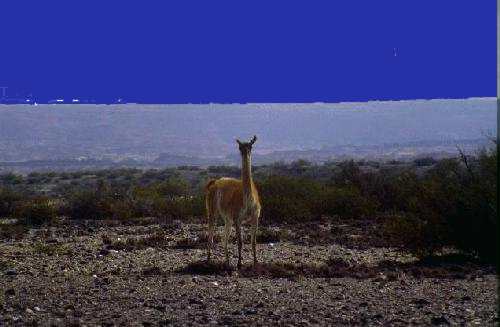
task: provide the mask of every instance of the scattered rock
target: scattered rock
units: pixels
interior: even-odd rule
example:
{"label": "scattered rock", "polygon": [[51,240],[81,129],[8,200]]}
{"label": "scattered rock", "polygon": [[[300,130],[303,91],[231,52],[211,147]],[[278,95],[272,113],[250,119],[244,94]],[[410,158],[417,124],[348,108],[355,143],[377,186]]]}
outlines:
{"label": "scattered rock", "polygon": [[102,249],[99,251],[99,255],[105,256],[109,254],[110,252],[110,251],[106,249]]}
{"label": "scattered rock", "polygon": [[247,315],[252,315],[257,314],[257,310],[254,308],[246,308],[248,309],[244,309],[243,313]]}
{"label": "scattered rock", "polygon": [[[322,235],[322,245],[313,237],[308,237],[309,247],[302,247],[289,236],[274,246],[261,245],[258,249],[260,262],[255,268],[251,263],[251,249],[245,243],[242,270],[225,266],[222,262],[224,256],[222,244],[215,244],[214,263],[206,263],[206,251],[198,248],[177,250],[169,247],[184,237],[201,243],[205,226],[180,223],[181,231],[172,228],[168,232],[168,246],[137,247],[132,251],[120,250],[118,255],[111,255],[117,250],[105,246],[102,235],[108,235],[114,240],[143,239],[161,229],[160,225],[106,227],[98,228],[93,235],[81,234],[71,229],[71,242],[57,230],[58,243],[73,250],[73,258],[54,256],[46,260],[26,255],[36,238],[0,246],[0,325],[48,324],[95,325],[144,324],[161,325],[298,325],[406,325],[410,324],[447,325],[495,324],[499,321],[495,314],[495,286],[494,273],[482,273],[474,266],[462,268],[472,277],[456,280],[458,268],[445,266],[423,266],[414,262],[413,258],[394,249],[349,247],[334,242]],[[235,264],[236,244],[232,243],[231,261]],[[314,226],[309,226],[307,230],[293,235],[314,232]],[[418,270],[418,278],[412,277],[411,268]],[[337,257],[325,264],[324,258]],[[360,234],[359,229],[345,234]],[[480,283],[475,280],[479,276],[483,279]],[[12,317],[20,320],[12,323]]]}

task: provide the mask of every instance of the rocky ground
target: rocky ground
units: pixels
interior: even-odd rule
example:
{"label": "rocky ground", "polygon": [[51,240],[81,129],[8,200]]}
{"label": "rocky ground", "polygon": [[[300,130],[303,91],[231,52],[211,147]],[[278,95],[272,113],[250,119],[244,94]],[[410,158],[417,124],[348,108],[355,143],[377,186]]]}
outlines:
{"label": "rocky ground", "polygon": [[[111,222],[77,224],[64,222],[50,228],[33,229],[13,241],[4,239],[0,245],[0,325],[194,325],[409,325],[498,325],[496,271],[491,267],[468,261],[452,253],[437,259],[418,263],[415,258],[385,247],[375,233],[370,232],[370,223],[356,222],[331,225],[327,223],[263,228],[258,247],[261,263],[255,268],[250,265],[249,243],[245,245],[244,258],[246,265],[239,271],[219,263],[207,264],[204,259],[204,225],[178,222],[163,224],[145,220],[141,224],[127,225]],[[224,258],[220,241],[216,247],[216,258]],[[236,252],[234,242],[231,251]]]}

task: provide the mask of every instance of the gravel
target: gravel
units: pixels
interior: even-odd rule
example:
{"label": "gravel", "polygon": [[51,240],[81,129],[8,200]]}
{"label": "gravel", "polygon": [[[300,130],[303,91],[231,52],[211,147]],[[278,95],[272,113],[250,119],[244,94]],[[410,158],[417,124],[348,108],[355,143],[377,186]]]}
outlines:
{"label": "gravel", "polygon": [[[460,264],[427,266],[396,250],[380,246],[355,246],[332,238],[316,239],[312,242],[304,242],[304,231],[298,233],[299,227],[273,227],[286,230],[286,239],[258,245],[260,264],[255,270],[251,265],[250,244],[244,245],[244,267],[239,271],[234,268],[237,259],[232,257],[232,267],[227,267],[218,261],[209,265],[205,261],[203,241],[204,225],[177,223],[173,225],[152,224],[141,226],[131,226],[96,224],[91,227],[66,224],[44,230],[32,231],[20,240],[0,243],[0,325],[96,325],[109,326],[117,324],[134,325],[294,325],[298,326],[325,325],[471,325],[492,326],[498,324],[496,271],[491,267],[468,262]],[[224,252],[219,242],[215,250],[215,259],[222,260]],[[237,252],[234,242],[231,246],[232,255]],[[355,238],[358,245],[363,236]]]}

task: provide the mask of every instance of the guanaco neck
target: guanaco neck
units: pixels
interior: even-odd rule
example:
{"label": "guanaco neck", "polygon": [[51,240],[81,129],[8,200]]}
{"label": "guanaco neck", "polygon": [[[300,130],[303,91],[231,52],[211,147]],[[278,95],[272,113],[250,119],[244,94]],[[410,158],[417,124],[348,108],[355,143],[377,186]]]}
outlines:
{"label": "guanaco neck", "polygon": [[251,169],[251,158],[250,154],[246,154],[248,155],[242,155],[242,169],[241,173],[242,177],[242,183],[243,189],[244,199],[250,199],[253,194],[252,192],[253,190],[253,183]]}

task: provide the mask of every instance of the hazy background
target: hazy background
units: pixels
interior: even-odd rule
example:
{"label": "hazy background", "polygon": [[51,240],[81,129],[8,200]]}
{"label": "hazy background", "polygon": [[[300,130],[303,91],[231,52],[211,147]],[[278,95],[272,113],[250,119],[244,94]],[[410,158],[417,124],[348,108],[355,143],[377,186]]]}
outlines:
{"label": "hazy background", "polygon": [[132,159],[142,162],[154,162],[166,165],[185,164],[239,163],[235,138],[249,139],[255,133],[259,138],[254,151],[256,161],[292,160],[301,157],[315,161],[322,161],[338,157],[369,158],[402,158],[431,153],[436,156],[456,153],[456,145],[461,145],[469,151],[484,145],[488,136],[496,135],[496,98],[472,98],[463,100],[432,100],[323,104],[274,104],[140,105],[76,105],[0,106],[0,161],[11,161],[78,159],[107,159],[115,162]]}

